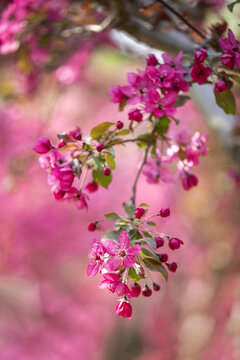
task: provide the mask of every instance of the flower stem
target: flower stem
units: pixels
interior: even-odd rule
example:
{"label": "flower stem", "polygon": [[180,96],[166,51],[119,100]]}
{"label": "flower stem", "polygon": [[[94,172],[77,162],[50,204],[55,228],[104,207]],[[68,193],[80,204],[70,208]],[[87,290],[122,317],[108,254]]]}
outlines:
{"label": "flower stem", "polygon": [[143,167],[145,164],[147,160],[148,153],[150,148],[150,144],[148,144],[145,150],[143,159],[141,163],[140,167],[138,171],[132,187],[132,196],[130,200],[135,206],[136,193],[136,189],[139,178],[142,171]]}

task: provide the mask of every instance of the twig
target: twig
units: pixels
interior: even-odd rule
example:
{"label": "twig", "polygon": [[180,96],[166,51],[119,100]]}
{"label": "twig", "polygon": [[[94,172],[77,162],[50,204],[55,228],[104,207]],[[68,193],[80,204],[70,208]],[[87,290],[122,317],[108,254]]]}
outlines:
{"label": "twig", "polygon": [[193,25],[181,14],[165,1],[163,0],[156,0],[159,2],[164,6],[176,16],[183,22],[191,29],[196,33],[203,39],[205,40],[206,38],[206,36],[199,30]]}
{"label": "twig", "polygon": [[132,196],[130,200],[131,202],[132,200],[133,204],[135,204],[136,194],[136,188],[138,180],[142,171],[143,167],[145,164],[147,160],[148,152],[149,152],[150,144],[148,144],[145,150],[144,156],[139,169],[136,176],[135,180],[132,187]]}

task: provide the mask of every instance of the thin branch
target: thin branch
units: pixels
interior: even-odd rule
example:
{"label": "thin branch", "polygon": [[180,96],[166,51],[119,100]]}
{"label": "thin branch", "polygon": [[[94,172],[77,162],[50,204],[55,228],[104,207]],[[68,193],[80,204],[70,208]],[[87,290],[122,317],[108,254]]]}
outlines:
{"label": "thin branch", "polygon": [[197,34],[203,39],[205,40],[206,38],[206,36],[192,24],[181,14],[164,0],[156,0],[159,2],[171,12],[176,16],[192,30]]}
{"label": "thin branch", "polygon": [[141,173],[144,165],[146,164],[148,154],[150,146],[150,144],[146,147],[145,151],[144,156],[139,169],[136,176],[135,180],[132,187],[132,196],[130,200],[131,201],[132,201],[134,205],[135,203],[136,195],[136,191],[137,183],[139,179]]}

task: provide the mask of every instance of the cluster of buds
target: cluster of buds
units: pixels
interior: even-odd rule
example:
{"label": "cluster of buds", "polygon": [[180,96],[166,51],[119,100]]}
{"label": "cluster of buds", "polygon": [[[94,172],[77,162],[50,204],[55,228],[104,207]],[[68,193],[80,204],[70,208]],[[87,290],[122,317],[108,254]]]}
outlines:
{"label": "cluster of buds", "polygon": [[87,267],[87,275],[91,277],[99,273],[103,275],[103,280],[99,284],[99,289],[107,289],[118,296],[118,301],[115,310],[116,314],[125,318],[132,318],[132,312],[131,299],[139,297],[141,293],[145,297],[150,297],[153,291],[159,291],[161,286],[152,279],[151,272],[159,272],[167,282],[168,276],[168,271],[175,272],[177,268],[176,262],[169,262],[167,253],[158,250],[168,243],[169,250],[174,250],[178,249],[183,245],[183,241],[175,237],[171,237],[167,235],[156,232],[156,225],[153,221],[149,221],[152,217],[157,216],[164,218],[170,215],[170,208],[162,208],[157,215],[146,217],[147,210],[146,208],[147,204],[141,204],[137,209],[131,201],[129,204],[123,204],[126,216],[120,216],[115,213],[109,213],[104,216],[109,220],[115,222],[113,229],[109,231],[106,231],[101,241],[94,239],[92,242],[92,247],[89,253],[89,263]]}

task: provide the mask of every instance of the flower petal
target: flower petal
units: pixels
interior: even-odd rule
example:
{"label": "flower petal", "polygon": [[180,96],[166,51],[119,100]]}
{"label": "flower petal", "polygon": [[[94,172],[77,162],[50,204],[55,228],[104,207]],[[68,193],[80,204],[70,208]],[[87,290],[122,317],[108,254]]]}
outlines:
{"label": "flower petal", "polygon": [[122,261],[120,257],[118,256],[114,256],[110,258],[109,258],[105,265],[105,269],[109,271],[112,271],[119,267],[122,263]]}
{"label": "flower petal", "polygon": [[119,237],[119,247],[123,250],[125,250],[129,248],[130,244],[130,240],[126,231],[122,231]]}
{"label": "flower petal", "polygon": [[96,275],[99,271],[101,266],[101,262],[100,262],[94,261],[96,262],[89,262],[89,264],[87,266],[87,275],[90,277],[92,277]]}
{"label": "flower petal", "polygon": [[133,266],[135,263],[135,258],[132,256],[128,256],[130,255],[126,256],[123,260],[123,263],[125,267],[129,268]]}
{"label": "flower petal", "polygon": [[127,254],[133,256],[139,255],[141,251],[141,246],[138,244],[136,244],[134,245],[127,250]]}
{"label": "flower petal", "polygon": [[107,240],[102,242],[103,247],[108,254],[112,255],[116,255],[119,251],[119,245],[113,241],[111,240]]}

